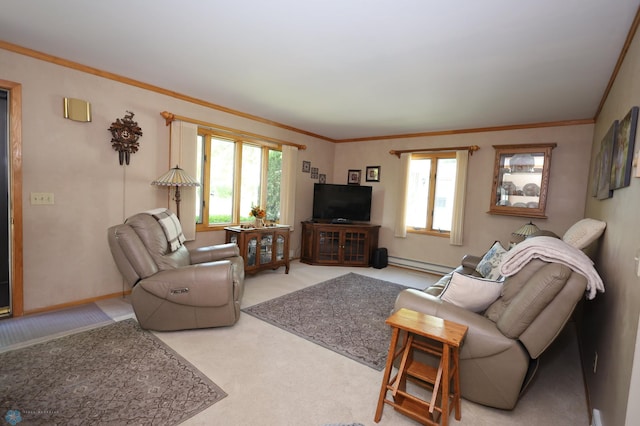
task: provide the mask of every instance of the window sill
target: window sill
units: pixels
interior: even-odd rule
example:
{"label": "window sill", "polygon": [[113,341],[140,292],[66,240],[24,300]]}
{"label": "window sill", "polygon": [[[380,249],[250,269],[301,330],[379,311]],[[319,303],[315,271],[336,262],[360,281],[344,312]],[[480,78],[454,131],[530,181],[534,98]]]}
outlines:
{"label": "window sill", "polygon": [[408,228],[407,231],[408,233],[434,236],[444,238],[450,238],[450,232],[442,232],[430,230],[422,229],[418,229]]}

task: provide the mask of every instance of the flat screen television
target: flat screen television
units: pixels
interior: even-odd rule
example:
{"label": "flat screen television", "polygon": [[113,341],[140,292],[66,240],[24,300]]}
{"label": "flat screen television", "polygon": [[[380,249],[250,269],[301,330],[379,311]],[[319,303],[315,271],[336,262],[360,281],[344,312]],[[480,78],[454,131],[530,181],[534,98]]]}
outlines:
{"label": "flat screen television", "polygon": [[326,184],[314,183],[313,212],[313,219],[320,221],[329,221],[335,223],[364,222],[370,222],[372,194],[372,186]]}

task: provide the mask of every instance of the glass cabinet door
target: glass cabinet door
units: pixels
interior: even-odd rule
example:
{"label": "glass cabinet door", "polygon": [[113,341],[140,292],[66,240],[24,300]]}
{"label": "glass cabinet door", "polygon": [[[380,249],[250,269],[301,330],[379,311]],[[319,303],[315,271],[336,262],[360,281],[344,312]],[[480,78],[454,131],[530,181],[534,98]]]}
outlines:
{"label": "glass cabinet door", "polygon": [[276,261],[280,261],[284,259],[285,257],[285,238],[282,234],[277,234],[276,239],[276,250],[275,254],[276,258],[275,259]]}
{"label": "glass cabinet door", "polygon": [[250,236],[247,241],[247,256],[246,263],[247,267],[256,266],[257,264],[257,254],[258,236]]}
{"label": "glass cabinet door", "polygon": [[365,252],[368,245],[366,241],[367,237],[367,234],[363,232],[345,232],[344,255],[344,263],[361,263],[365,261],[367,253]]}
{"label": "glass cabinet door", "polygon": [[491,203],[489,213],[516,216],[545,218],[546,201],[549,182],[549,174],[552,149],[556,146],[555,142],[550,144],[502,145],[494,145],[496,154],[494,168],[494,174]]}
{"label": "glass cabinet door", "polygon": [[267,264],[272,262],[273,234],[266,234],[262,235],[260,245],[260,264]]}
{"label": "glass cabinet door", "polygon": [[338,262],[340,258],[340,232],[327,230],[322,230],[318,232],[318,251],[317,249],[318,256],[318,260],[326,262]]}

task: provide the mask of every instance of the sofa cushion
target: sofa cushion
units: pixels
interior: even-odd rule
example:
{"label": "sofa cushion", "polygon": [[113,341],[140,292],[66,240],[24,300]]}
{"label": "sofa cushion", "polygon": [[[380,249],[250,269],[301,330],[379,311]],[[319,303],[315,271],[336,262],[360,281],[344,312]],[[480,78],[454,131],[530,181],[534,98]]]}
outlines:
{"label": "sofa cushion", "polygon": [[490,280],[498,280],[501,276],[500,269],[500,265],[502,258],[507,251],[498,240],[492,246],[485,254],[476,267],[476,271],[483,277]]}
{"label": "sofa cushion", "polygon": [[572,273],[570,268],[564,265],[557,263],[549,263],[535,273],[513,299],[498,320],[496,324],[500,331],[506,336],[510,338],[518,338],[523,331],[533,322],[540,312],[542,312],[563,287]]}
{"label": "sofa cushion", "polygon": [[482,312],[500,296],[502,288],[502,282],[480,278],[462,274],[457,272],[453,272],[449,283],[440,296],[442,300],[474,312]]}
{"label": "sofa cushion", "polygon": [[568,244],[581,250],[585,248],[594,241],[600,237],[606,228],[606,223],[595,219],[585,218],[572,225],[565,233],[561,239]]}

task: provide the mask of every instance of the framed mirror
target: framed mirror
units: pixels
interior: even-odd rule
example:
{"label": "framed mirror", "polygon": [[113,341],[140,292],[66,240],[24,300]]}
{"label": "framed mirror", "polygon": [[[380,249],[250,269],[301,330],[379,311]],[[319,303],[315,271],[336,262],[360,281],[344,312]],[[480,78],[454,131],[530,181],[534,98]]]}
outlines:
{"label": "framed mirror", "polygon": [[495,152],[494,175],[489,214],[496,214],[537,218],[546,218],[545,211],[549,180],[549,174],[552,149],[556,147],[557,143],[549,143],[545,144],[499,145],[494,145]]}

